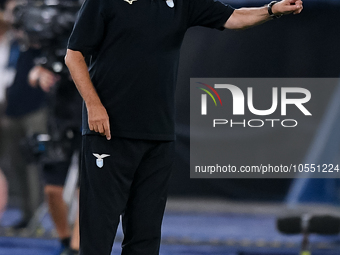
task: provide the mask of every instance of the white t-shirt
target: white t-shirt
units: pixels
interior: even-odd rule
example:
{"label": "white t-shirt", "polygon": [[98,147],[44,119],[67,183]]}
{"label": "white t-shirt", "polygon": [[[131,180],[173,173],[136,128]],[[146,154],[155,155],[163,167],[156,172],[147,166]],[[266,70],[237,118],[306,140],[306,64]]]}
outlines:
{"label": "white t-shirt", "polygon": [[11,43],[11,36],[9,32],[7,32],[0,40],[0,103],[4,102],[6,89],[9,85],[10,86],[13,81],[15,74],[15,70],[14,68],[10,68],[8,67],[8,63],[10,55]]}

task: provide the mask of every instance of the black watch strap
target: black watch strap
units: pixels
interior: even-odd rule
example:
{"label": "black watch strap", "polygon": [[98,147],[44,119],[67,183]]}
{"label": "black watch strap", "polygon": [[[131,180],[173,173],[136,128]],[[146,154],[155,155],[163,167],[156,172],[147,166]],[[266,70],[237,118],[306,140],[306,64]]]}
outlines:
{"label": "black watch strap", "polygon": [[281,18],[279,17],[283,16],[283,14],[275,15],[272,11],[272,6],[277,3],[277,1],[273,1],[269,3],[268,6],[268,10],[269,16],[273,18],[274,19]]}

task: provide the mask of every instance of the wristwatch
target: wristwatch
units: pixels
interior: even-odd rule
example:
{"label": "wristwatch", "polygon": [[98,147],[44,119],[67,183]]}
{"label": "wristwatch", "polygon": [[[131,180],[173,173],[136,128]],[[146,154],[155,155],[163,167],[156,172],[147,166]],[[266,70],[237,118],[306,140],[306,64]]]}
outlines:
{"label": "wristwatch", "polygon": [[272,6],[277,3],[277,1],[273,1],[269,3],[268,6],[268,12],[271,18],[272,17],[274,19],[281,18],[279,17],[283,16],[283,14],[279,14],[277,15],[272,12]]}

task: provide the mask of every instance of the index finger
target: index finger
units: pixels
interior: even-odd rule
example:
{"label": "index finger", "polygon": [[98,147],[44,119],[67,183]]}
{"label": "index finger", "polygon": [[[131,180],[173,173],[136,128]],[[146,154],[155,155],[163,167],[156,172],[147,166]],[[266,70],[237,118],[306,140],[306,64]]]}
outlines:
{"label": "index finger", "polygon": [[110,125],[108,120],[103,124],[104,128],[104,135],[106,136],[107,140],[110,140],[111,138],[110,129]]}

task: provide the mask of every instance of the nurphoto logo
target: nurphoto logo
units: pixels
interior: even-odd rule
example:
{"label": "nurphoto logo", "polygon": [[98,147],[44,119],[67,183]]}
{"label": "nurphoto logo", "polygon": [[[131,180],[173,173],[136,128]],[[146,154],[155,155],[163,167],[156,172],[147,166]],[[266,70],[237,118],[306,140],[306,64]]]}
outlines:
{"label": "nurphoto logo", "polygon": [[[224,93],[231,93],[232,99],[232,112],[233,116],[240,116],[245,115],[245,107],[247,107],[250,113],[259,116],[270,116],[280,108],[280,116],[287,116],[287,105],[293,105],[299,109],[304,116],[312,116],[311,112],[303,105],[311,100],[311,93],[308,89],[299,87],[280,87],[280,98],[279,95],[279,87],[272,87],[271,100],[271,106],[267,109],[255,109],[254,102],[253,87],[247,87],[247,92],[246,97],[242,90],[238,86],[230,84],[215,84],[212,86],[205,83],[197,82],[205,87],[196,87],[206,93],[201,94],[201,115],[203,116],[208,115],[210,110],[213,111],[213,109],[208,109],[208,94],[216,106],[218,105],[216,98],[218,99],[221,107],[223,107],[222,101],[220,95],[224,96]],[[278,121],[282,127],[296,127],[298,124],[297,120],[293,119],[273,119],[269,118],[263,119],[250,119],[248,120],[244,119],[240,122],[233,121],[233,119],[213,119],[213,127],[220,125],[224,125],[228,124],[232,127],[238,125],[253,127],[262,127],[268,122],[273,128]],[[290,95],[294,94],[295,98],[290,97]],[[224,107],[230,107],[227,103]],[[247,98],[247,106],[245,103]]]}

